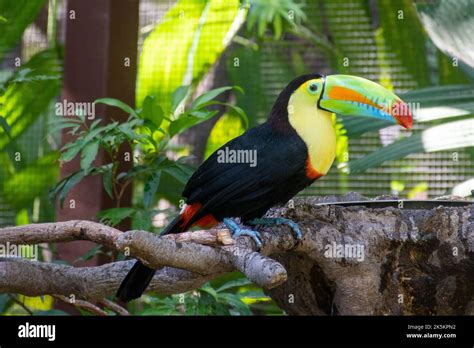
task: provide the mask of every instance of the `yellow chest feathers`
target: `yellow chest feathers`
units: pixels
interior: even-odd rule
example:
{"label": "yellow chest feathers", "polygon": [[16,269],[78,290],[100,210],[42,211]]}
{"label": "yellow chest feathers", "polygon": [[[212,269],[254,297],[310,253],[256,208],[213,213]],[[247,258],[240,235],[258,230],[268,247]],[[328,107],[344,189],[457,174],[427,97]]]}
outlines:
{"label": "yellow chest feathers", "polygon": [[329,170],[335,158],[336,152],[336,136],[333,124],[331,113],[317,108],[316,103],[308,103],[304,100],[298,100],[306,97],[295,93],[290,98],[288,105],[288,112],[289,122],[306,144],[308,149],[308,156],[312,168],[321,174],[326,174]]}

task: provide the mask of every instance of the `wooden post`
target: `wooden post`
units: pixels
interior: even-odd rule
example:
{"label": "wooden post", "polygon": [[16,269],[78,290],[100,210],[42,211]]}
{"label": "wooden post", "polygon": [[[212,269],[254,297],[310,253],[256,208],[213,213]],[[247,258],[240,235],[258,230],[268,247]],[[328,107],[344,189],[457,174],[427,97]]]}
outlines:
{"label": "wooden post", "polygon": [[[69,0],[66,15],[66,27],[64,87],[60,102],[86,102],[91,103],[98,98],[105,97],[117,98],[130,105],[134,106],[137,63],[138,16],[139,0],[123,0],[119,1],[109,0]],[[64,207],[57,210],[57,221],[63,221],[75,219],[97,220],[96,215],[101,210],[115,207],[116,203],[111,200],[103,190],[101,176],[95,176],[84,180],[71,190],[64,203]],[[58,258],[72,262],[95,245],[89,242],[73,242],[58,246]],[[103,118],[102,125],[112,120],[123,121],[129,116],[118,109],[98,104],[95,108],[95,116]],[[61,177],[66,176],[80,168],[79,155],[74,161],[64,164],[61,169]],[[131,202],[131,187],[122,198],[121,206],[128,206]],[[99,153],[94,163],[98,165],[108,163],[108,159],[104,153]],[[79,262],[74,265],[95,265],[101,263],[100,257],[86,262]],[[74,139],[64,132],[62,136],[63,144]],[[123,170],[131,167],[132,161],[121,164]],[[125,224],[119,227],[124,231],[130,227]],[[130,151],[130,148],[124,148],[123,152]]]}

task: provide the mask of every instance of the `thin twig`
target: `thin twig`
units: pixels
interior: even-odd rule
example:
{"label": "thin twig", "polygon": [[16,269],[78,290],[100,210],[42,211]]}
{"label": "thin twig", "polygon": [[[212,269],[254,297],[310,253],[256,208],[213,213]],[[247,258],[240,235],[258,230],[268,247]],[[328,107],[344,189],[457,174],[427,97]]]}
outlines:
{"label": "thin twig", "polygon": [[109,300],[105,298],[98,300],[98,303],[103,305],[104,307],[109,309],[115,313],[122,316],[129,316],[130,314],[126,309],[112,301]]}
{"label": "thin twig", "polygon": [[61,301],[74,306],[85,310],[93,314],[99,315],[101,316],[105,316],[109,315],[105,311],[93,304],[87,301],[83,300],[75,299],[72,303],[68,297],[61,295],[51,295],[55,298]]}

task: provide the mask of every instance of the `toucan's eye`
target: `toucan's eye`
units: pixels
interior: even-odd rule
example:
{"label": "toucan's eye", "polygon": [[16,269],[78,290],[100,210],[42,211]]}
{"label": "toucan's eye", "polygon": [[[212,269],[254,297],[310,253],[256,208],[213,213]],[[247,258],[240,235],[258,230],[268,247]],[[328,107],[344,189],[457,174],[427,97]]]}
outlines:
{"label": "toucan's eye", "polygon": [[308,89],[309,93],[314,94],[316,93],[318,89],[318,85],[315,83],[311,83],[308,85]]}

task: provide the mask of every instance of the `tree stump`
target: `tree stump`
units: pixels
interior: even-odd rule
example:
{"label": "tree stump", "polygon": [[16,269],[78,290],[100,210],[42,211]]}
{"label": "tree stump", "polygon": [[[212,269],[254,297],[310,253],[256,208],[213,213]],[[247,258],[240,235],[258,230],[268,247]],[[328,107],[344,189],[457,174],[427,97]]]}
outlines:
{"label": "tree stump", "polygon": [[[278,253],[267,255],[282,264],[287,270],[288,280],[281,285],[265,292],[283,309],[290,315],[474,315],[474,205],[451,207],[440,205],[431,209],[407,209],[395,207],[379,208],[369,208],[362,206],[316,205],[324,200],[313,198],[294,199],[290,208],[272,210],[271,215],[290,218],[297,222],[302,230],[306,230],[305,237],[303,251]],[[353,194],[343,197],[343,200],[367,199]]]}

